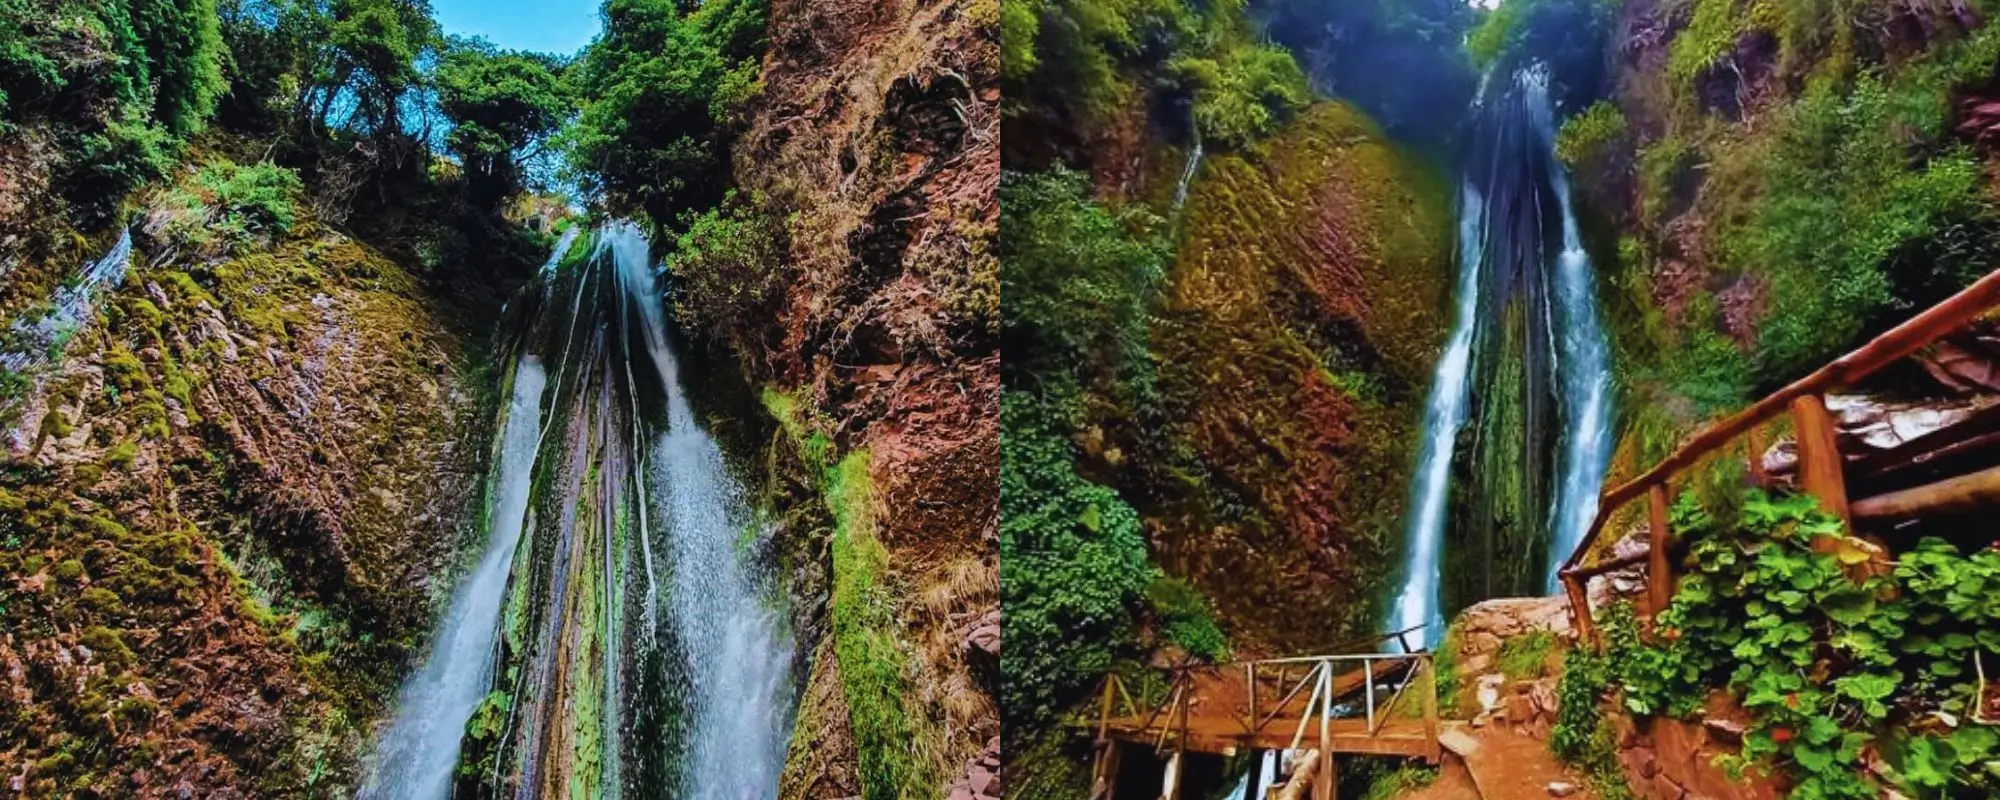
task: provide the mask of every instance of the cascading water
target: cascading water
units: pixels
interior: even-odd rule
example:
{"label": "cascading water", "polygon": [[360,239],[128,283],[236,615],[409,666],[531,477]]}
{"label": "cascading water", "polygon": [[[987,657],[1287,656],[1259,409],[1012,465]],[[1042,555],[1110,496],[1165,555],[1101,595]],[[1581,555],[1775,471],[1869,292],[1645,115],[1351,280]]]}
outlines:
{"label": "cascading water", "polygon": [[1481,230],[1484,224],[1484,203],[1478,191],[1468,183],[1462,189],[1459,211],[1459,271],[1453,327],[1435,375],[1423,422],[1423,438],[1415,471],[1407,534],[1403,587],[1393,604],[1388,631],[1403,631],[1422,626],[1424,644],[1435,645],[1444,630],[1440,601],[1441,561],[1447,517],[1451,467],[1458,433],[1466,421],[1470,391],[1470,370],[1474,332],[1478,321]]}
{"label": "cascading water", "polygon": [[448,797],[465,727],[491,685],[499,616],[516,548],[526,517],[541,423],[541,404],[547,380],[537,358],[524,354],[515,367],[513,392],[502,428],[499,459],[494,470],[489,540],[478,563],[459,585],[423,668],[406,682],[395,719],[382,739],[361,796],[421,800]]}
{"label": "cascading water", "polygon": [[1554,519],[1551,528],[1547,589],[1554,593],[1559,587],[1558,568],[1581,542],[1598,509],[1601,487],[1612,454],[1611,375],[1609,345],[1599,319],[1590,260],[1582,245],[1565,175],[1552,175],[1564,221],[1563,252],[1559,255],[1555,281],[1563,341],[1558,373],[1566,415],[1565,444]]}
{"label": "cascading water", "polygon": [[[397,789],[395,796],[623,797],[758,798],[775,796],[793,711],[792,647],[782,593],[758,556],[764,539],[719,443],[705,429],[683,381],[648,244],[635,226],[616,222],[597,230],[588,256],[572,267],[558,254],[525,297],[523,347],[552,361],[543,421],[531,434],[532,483],[524,500],[526,526],[519,547],[500,557],[504,595],[477,626],[487,638],[455,645],[446,629],[432,660],[452,664],[451,673],[476,672],[451,715],[429,712],[436,751],[423,762],[444,774],[438,793],[419,795]],[[400,721],[377,747],[385,764],[406,747]],[[412,706],[408,689],[399,718],[427,713]],[[433,680],[429,664],[412,681]]]}
{"label": "cascading water", "polygon": [[[738,487],[729,480],[720,446],[697,424],[683,388],[657,303],[638,303],[644,341],[666,395],[666,432],[653,444],[650,483],[663,525],[672,533],[668,555],[673,565],[668,604],[679,641],[690,653],[689,715],[695,720],[690,732],[682,796],[699,800],[775,797],[784,755],[790,709],[790,642],[777,608],[767,602],[746,566],[738,542],[750,521]],[[636,297],[657,297],[643,237],[627,225],[606,232],[619,281]]]}
{"label": "cascading water", "polygon": [[94,307],[94,299],[99,292],[118,287],[128,270],[132,246],[130,230],[122,230],[113,247],[101,258],[83,270],[73,282],[57,290],[46,313],[36,318],[17,321],[11,334],[16,349],[0,352],[0,368],[19,374],[38,367],[47,361],[66,340],[79,329]]}
{"label": "cascading water", "polygon": [[[1597,311],[1594,278],[1572,205],[1566,174],[1554,155],[1554,120],[1547,67],[1535,65],[1514,73],[1510,90],[1489,98],[1485,87],[1475,105],[1475,139],[1459,210],[1459,274],[1454,325],[1431,390],[1413,482],[1403,577],[1386,628],[1393,631],[1424,625],[1426,643],[1435,644],[1442,631],[1446,589],[1443,577],[1447,539],[1464,542],[1484,573],[1483,583],[1464,581],[1461,600],[1554,585],[1553,567],[1518,563],[1524,554],[1545,552],[1551,566],[1565,559],[1591,521],[1611,451],[1610,355]],[[1451,478],[1462,430],[1474,422],[1475,501],[1463,505],[1467,530],[1454,536]],[[1551,438],[1540,421],[1545,403],[1560,408],[1562,427]],[[1553,498],[1544,487],[1544,454],[1557,450]],[[1552,248],[1551,228],[1559,226],[1560,238]]]}

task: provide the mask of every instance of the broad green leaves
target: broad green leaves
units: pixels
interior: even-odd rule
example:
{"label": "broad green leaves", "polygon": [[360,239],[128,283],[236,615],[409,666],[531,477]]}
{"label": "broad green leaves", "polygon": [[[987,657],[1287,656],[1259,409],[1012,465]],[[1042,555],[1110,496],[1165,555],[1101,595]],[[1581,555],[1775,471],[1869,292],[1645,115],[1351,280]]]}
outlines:
{"label": "broad green leaves", "polygon": [[1897,787],[1920,796],[1951,796],[2000,789],[2000,772],[1989,770],[2000,734],[1961,720],[1972,689],[1968,678],[1974,653],[2000,654],[2000,582],[2000,551],[1988,549],[1967,555],[1943,540],[1927,539],[1899,557],[1892,575],[1851,573],[1848,568],[1874,557],[1873,546],[1846,536],[1841,521],[1818,510],[1809,497],[1772,497],[1753,491],[1731,525],[1720,524],[1688,503],[1676,504],[1676,530],[1694,540],[1678,593],[1657,621],[1663,636],[1643,646],[1628,635],[1612,656],[1626,707],[1636,713],[1682,715],[1695,711],[1711,689],[1729,689],[1756,720],[1732,766],[1778,765],[1791,771],[1795,798],[1873,798],[1879,789],[1862,764],[1867,747],[1877,746],[1892,766]]}

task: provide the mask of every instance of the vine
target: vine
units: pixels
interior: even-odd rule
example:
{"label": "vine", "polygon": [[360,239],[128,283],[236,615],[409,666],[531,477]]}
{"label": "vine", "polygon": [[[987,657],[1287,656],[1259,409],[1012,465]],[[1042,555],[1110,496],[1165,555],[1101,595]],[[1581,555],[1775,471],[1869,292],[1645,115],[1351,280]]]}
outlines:
{"label": "vine", "polygon": [[[2000,732],[1967,718],[1975,693],[1975,659],[2000,654],[2000,550],[1987,549],[1968,555],[1942,539],[1926,537],[1888,569],[1872,568],[1873,551],[1807,496],[1773,496],[1754,490],[1727,525],[1684,495],[1673,511],[1674,528],[1691,546],[1674,601],[1658,617],[1651,642],[1614,641],[1600,668],[1622,689],[1624,707],[1640,715],[1686,716],[1697,711],[1713,686],[1731,691],[1753,718],[1740,752],[1723,763],[1732,772],[1780,772],[1790,780],[1793,798],[1874,798],[1885,784],[1919,797],[1989,796],[2000,789]],[[1580,747],[1575,728],[1561,726],[1552,743],[1560,751]]]}

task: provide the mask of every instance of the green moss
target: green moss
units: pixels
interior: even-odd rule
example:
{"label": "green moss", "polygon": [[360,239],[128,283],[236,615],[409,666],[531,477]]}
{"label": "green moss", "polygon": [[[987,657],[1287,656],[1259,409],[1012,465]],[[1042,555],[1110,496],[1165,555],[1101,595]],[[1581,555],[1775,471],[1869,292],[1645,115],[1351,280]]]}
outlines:
{"label": "green moss", "polygon": [[59,562],[51,571],[51,575],[58,580],[67,583],[77,582],[84,574],[84,568],[82,562],[73,558]]}
{"label": "green moss", "polygon": [[79,642],[92,650],[95,657],[113,666],[122,666],[132,664],[135,660],[135,656],[118,631],[104,626],[92,626],[83,630],[78,637]]}
{"label": "green moss", "polygon": [[121,442],[110,450],[105,456],[105,464],[113,468],[124,470],[131,468],[135,462],[137,450],[136,443],[129,441]]}
{"label": "green moss", "polygon": [[1509,639],[1503,642],[1497,654],[1496,663],[1502,674],[1510,680],[1532,680],[1542,677],[1547,670],[1550,655],[1556,650],[1557,637],[1549,631],[1537,631]]}
{"label": "green moss", "polygon": [[913,745],[930,740],[918,734],[926,718],[911,703],[907,674],[911,657],[900,637],[892,593],[884,583],[889,554],[876,537],[872,483],[868,473],[869,456],[865,450],[849,454],[828,471],[825,496],[836,522],[831,548],[834,583],[831,601],[833,636],[856,746],[863,797],[867,800],[916,800],[933,796],[943,777],[935,760]]}

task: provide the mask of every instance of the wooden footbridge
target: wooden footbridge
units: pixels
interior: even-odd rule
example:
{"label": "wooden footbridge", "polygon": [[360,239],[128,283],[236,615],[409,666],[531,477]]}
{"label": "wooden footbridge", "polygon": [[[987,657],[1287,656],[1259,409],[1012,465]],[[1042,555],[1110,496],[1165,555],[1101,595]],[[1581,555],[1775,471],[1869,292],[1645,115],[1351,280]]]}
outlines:
{"label": "wooden footbridge", "polygon": [[1318,756],[1310,777],[1315,800],[1333,800],[1337,755],[1403,756],[1437,762],[1441,755],[1435,667],[1431,654],[1409,646],[1412,629],[1356,645],[1381,645],[1393,640],[1402,644],[1400,652],[1357,653],[1250,661],[1218,666],[1182,664],[1167,671],[1164,691],[1153,691],[1154,703],[1135,700],[1128,683],[1114,672],[1102,685],[1098,718],[1092,724],[1096,734],[1092,799],[1114,800],[1125,747],[1146,747],[1166,761],[1165,800],[1178,800],[1186,754],[1229,756],[1267,751],[1314,751]]}

